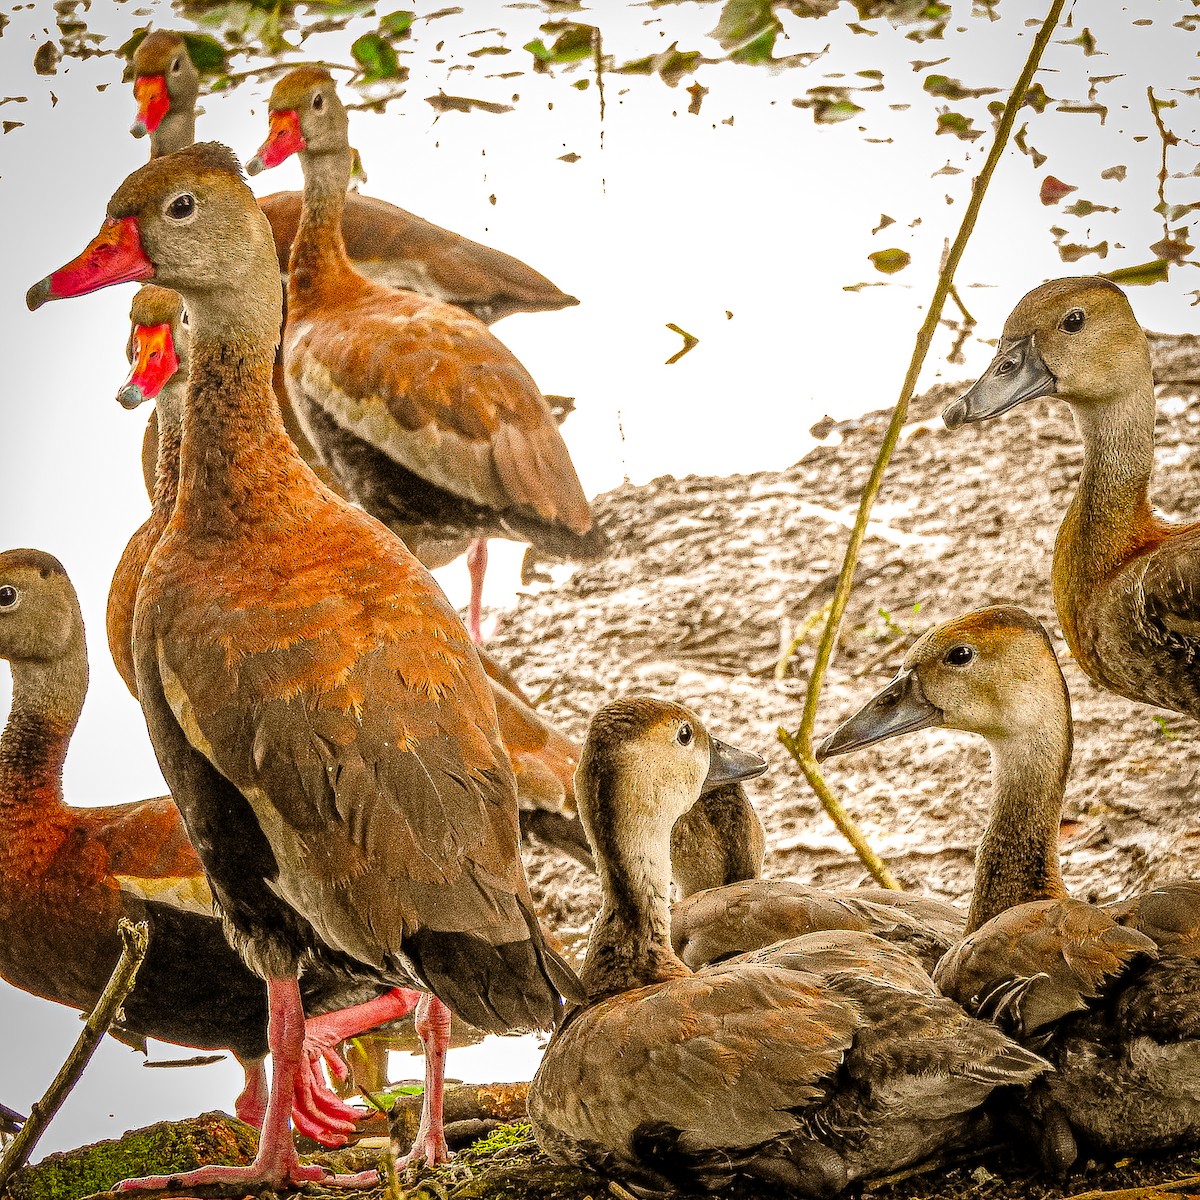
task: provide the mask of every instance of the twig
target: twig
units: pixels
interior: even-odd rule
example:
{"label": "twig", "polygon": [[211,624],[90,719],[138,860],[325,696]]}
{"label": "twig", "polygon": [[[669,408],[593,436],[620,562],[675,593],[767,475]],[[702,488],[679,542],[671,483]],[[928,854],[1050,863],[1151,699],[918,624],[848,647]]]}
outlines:
{"label": "twig", "polygon": [[28,1118],[0,1160],[0,1194],[4,1190],[11,1176],[26,1163],[42,1134],[85,1068],[96,1048],[108,1030],[135,981],[137,973],[145,956],[149,938],[148,926],[144,921],[135,925],[122,918],[118,926],[123,945],[121,956],[102,994],[88,1018],[71,1052],[43,1097],[33,1107]]}
{"label": "twig", "polygon": [[1158,190],[1159,210],[1163,216],[1164,237],[1169,239],[1170,232],[1165,195],[1166,184],[1168,177],[1168,147],[1178,144],[1179,138],[1167,129],[1161,115],[1161,107],[1172,106],[1173,102],[1164,103],[1155,96],[1152,86],[1147,86],[1147,95],[1150,108],[1160,139],[1162,148],[1160,169],[1158,175]]}
{"label": "twig", "polygon": [[1172,1192],[1200,1186],[1200,1175],[1194,1175],[1167,1182],[1141,1185],[1129,1188],[1110,1191],[1096,1190],[1071,1196],[1066,1200],[1140,1200],[1157,1192]]}
{"label": "twig", "polygon": [[826,603],[809,614],[802,623],[798,632],[790,638],[788,646],[776,662],[774,668],[774,678],[778,681],[784,680],[791,660],[808,637],[821,621],[827,618],[832,601]]}
{"label": "twig", "polygon": [[780,727],[778,737],[793,756],[819,799],[875,878],[885,887],[898,888],[897,882],[879,858],[868,847],[860,831],[832,793],[815,758],[812,737],[822,685],[850,595],[857,560],[866,532],[868,519],[905,420],[916,384],[953,281],[953,276],[973,230],[989,184],[1010,137],[1015,120],[1064,7],[1065,0],[1053,1],[1002,113],[991,149],[974,186],[959,230],[942,267],[929,309],[919,332],[902,389],[870,477],[863,492],[835,590],[830,615],[825,626],[807,688],[800,728],[794,735]]}
{"label": "twig", "polygon": [[956,287],[952,283],[949,288],[948,294],[960,311],[965,324],[973,327],[978,323],[973,316],[966,308]]}

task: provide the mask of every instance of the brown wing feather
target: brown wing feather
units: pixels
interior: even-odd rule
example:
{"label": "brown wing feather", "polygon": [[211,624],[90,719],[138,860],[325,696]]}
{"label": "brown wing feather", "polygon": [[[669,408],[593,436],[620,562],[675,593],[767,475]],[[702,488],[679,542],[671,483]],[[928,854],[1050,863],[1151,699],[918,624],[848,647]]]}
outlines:
{"label": "brown wing feather", "polygon": [[[519,861],[512,775],[494,732],[495,718],[487,681],[459,622],[434,582],[379,524],[355,510],[328,508],[312,526],[313,553],[301,571],[296,568],[292,543],[260,542],[253,563],[217,565],[193,560],[182,575],[156,577],[155,586],[171,594],[169,638],[157,637],[158,669],[168,701],[187,737],[249,801],[280,866],[279,891],[330,946],[381,967],[417,928],[469,930],[493,942],[525,941],[530,933],[520,906],[530,904]],[[138,610],[153,613],[153,594]]]}
{"label": "brown wing feather", "polygon": [[551,411],[522,364],[477,319],[451,306],[408,293],[380,288],[364,280],[353,295],[340,297],[337,305],[312,311],[293,303],[284,344],[288,385],[339,423],[404,467],[442,489],[498,512],[515,508],[581,536],[592,528],[593,519]]}
{"label": "brown wing feather", "polygon": [[1084,1010],[1140,956],[1158,956],[1154,942],[1139,931],[1121,926],[1103,910],[1077,901],[1062,899],[1019,904],[991,919],[951,951],[939,962],[933,977],[942,992],[963,1004],[970,1013],[989,1017],[1017,1035],[1033,1034],[1070,1013]]}

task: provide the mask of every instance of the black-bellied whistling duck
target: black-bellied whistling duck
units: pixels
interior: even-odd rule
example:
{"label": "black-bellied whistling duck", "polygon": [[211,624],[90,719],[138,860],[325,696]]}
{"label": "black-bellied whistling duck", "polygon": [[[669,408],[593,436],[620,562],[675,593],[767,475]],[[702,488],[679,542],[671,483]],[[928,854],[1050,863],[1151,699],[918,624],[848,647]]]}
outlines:
{"label": "black-bellied whistling duck", "polygon": [[[151,514],[130,540],[114,574],[106,613],[109,648],[120,675],[133,695],[137,695],[132,642],[136,594],[144,568],[174,509],[178,486],[179,450],[183,396],[186,386],[188,338],[182,302],[178,293],[148,283],[136,293],[131,308],[130,377],[118,393],[118,401],[130,411],[149,400],[155,402],[157,439]],[[502,738],[516,777],[522,829],[591,867],[590,849],[574,811],[574,775],[579,748],[540,716],[527,701],[513,677],[491,656],[482,650],[479,654],[492,688]]]}
{"label": "black-bellied whistling duck", "polygon": [[909,651],[899,676],[821,744],[822,757],[847,752],[893,736],[934,725],[977,733],[987,739],[994,764],[991,816],[979,848],[966,940],[946,955],[933,975],[942,990],[1047,1057],[1057,1069],[1031,1088],[1021,1105],[1045,1165],[1064,1173],[1076,1158],[1079,1142],[1103,1154],[1122,1154],[1177,1144],[1200,1135],[1200,883],[1172,882],[1123,904],[1099,907],[1071,900],[1064,887],[1058,857],[1058,833],[1073,742],[1069,695],[1048,636],[1037,621],[1019,608],[1000,606],[976,610],[927,632]]}
{"label": "black-bellied whistling duck", "polygon": [[[428,573],[386,527],[332,494],[307,468],[287,436],[270,386],[281,299],[270,229],[227,148],[207,142],[151,162],[132,174],[110,199],[106,224],[79,257],[29,289],[28,305],[150,277],[182,294],[191,329],[176,505],[138,585],[133,642],[138,694],[160,764],[202,861],[231,941],[268,987],[273,1080],[258,1153],[248,1168],[209,1167],[177,1177],[180,1185],[293,1186],[328,1177],[324,1167],[299,1162],[288,1126],[294,1075],[303,1054],[303,1013],[296,974],[308,962],[375,983],[424,987],[484,1031],[551,1026],[579,985],[538,929],[519,856],[515,787],[483,669],[462,625]],[[368,1184],[374,1172],[342,1182]]]}
{"label": "black-bellied whistling duck", "polygon": [[1200,717],[1200,679],[1195,666],[1200,649],[1200,523],[1177,524],[1164,520],[1151,509],[1149,489],[1154,459],[1155,398],[1147,340],[1122,290],[1102,277],[1055,279],[1025,295],[1006,321],[996,358],[978,382],[942,414],[950,428],[1000,415],[1024,400],[1053,394],[1068,402],[1084,445],[1084,465],[1077,489],[1059,530],[1052,565],[1053,592],[1061,628],[1073,656],[1096,683],[1125,697]]}
{"label": "black-bellied whistling duck", "polygon": [[[579,303],[543,276],[515,258],[444,229],[384,201],[352,193],[347,196],[342,226],[347,252],[359,271],[388,287],[408,289],[464,308],[488,324],[512,313],[556,310]],[[149,136],[152,158],[175,152],[193,143],[200,77],[189,56],[186,40],[177,32],[158,30],[148,33],[134,52],[132,63],[137,114],[131,130],[135,137]],[[288,190],[258,200],[272,226],[280,272],[286,273],[291,247],[300,219],[302,193]]]}
{"label": "black-bellied whistling duck", "polygon": [[[121,950],[117,926],[120,916],[150,922],[152,943],[135,988],[124,1004],[124,1031],[196,1048],[230,1048],[246,1071],[246,1086],[235,1107],[241,1119],[260,1126],[266,1105],[267,996],[261,980],[246,968],[224,937],[201,866],[170,797],[98,808],[73,808],[63,801],[62,768],[87,690],[88,666],[83,624],[74,588],[58,560],[39,550],[15,550],[0,554],[0,654],[13,668],[13,705],[0,742],[0,918],[6,933],[0,941],[0,975],[24,991],[86,1011],[98,1000]],[[345,1068],[332,1052],[342,1028],[356,1032],[397,1014],[395,1004],[373,1022],[372,989],[317,971],[304,980],[305,1001],[315,1013],[333,1006],[370,1002],[369,1008],[312,1019],[297,1080],[294,1120],[298,1129],[327,1144],[341,1144],[353,1130],[356,1112],[337,1099],[318,1074],[321,1057],[340,1073]]]}
{"label": "black-bellied whistling duck", "polygon": [[[247,166],[252,175],[299,153],[305,176],[304,210],[289,262],[283,356],[287,388],[301,425],[346,494],[402,535],[412,526],[431,537],[502,536],[532,542],[539,551],[561,559],[592,560],[603,554],[608,541],[592,516],[549,406],[524,367],[479,321],[454,306],[373,283],[353,267],[342,242],[341,221],[351,163],[347,116],[328,71],[310,66],[292,71],[277,83],[270,96],[270,137]],[[478,642],[485,548],[477,542],[468,558],[473,583],[468,627]]]}
{"label": "black-bellied whistling duck", "polygon": [[790,881],[761,879],[764,839],[760,820],[742,789],[736,786],[703,798],[676,826],[672,834],[671,858],[678,899],[672,908],[671,936],[674,950],[692,970],[787,939],[819,931],[842,930],[873,934],[912,955],[928,970],[962,937],[964,915],[949,904],[910,893],[876,888],[827,891]]}
{"label": "black-bellied whistling duck", "polygon": [[925,986],[914,992],[835,968],[829,975],[769,963],[737,962],[691,972],[670,949],[668,902],[671,828],[707,785],[761,772],[764,761],[716,743],[693,712],[677,704],[636,697],[609,705],[593,718],[577,775],[578,808],[596,853],[603,894],[581,975],[589,1001],[554,1034],[529,1091],[529,1113],[539,1143],[553,1157],[589,1165],[645,1192],[706,1193],[741,1177],[777,1195],[830,1197],[853,1182],[918,1162],[962,1136],[972,1113],[998,1084],[1028,1082],[1047,1068],[1044,1062]]}

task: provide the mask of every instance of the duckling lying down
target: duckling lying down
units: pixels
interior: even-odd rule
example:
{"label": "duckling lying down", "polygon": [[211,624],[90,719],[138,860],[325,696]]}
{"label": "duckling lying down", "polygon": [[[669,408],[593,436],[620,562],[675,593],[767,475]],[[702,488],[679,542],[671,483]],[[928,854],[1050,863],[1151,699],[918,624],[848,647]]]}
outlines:
{"label": "duckling lying down", "polygon": [[692,974],[671,949],[669,907],[671,828],[705,788],[762,772],[766,763],[710,738],[696,715],[678,704],[637,697],[607,706],[594,717],[575,780],[580,814],[594,847],[604,897],[581,976],[589,1001],[567,1017],[552,1039],[531,1087],[528,1107],[538,1141],[553,1158],[586,1164],[646,1193],[713,1189],[740,1177],[771,1185],[780,1195],[833,1197],[855,1180],[886,1174],[971,1138],[978,1108],[996,1086],[1026,1084],[1048,1068],[1042,1059],[937,994],[916,963],[872,972],[869,964],[899,951],[846,931],[820,935],[810,957],[790,944]]}

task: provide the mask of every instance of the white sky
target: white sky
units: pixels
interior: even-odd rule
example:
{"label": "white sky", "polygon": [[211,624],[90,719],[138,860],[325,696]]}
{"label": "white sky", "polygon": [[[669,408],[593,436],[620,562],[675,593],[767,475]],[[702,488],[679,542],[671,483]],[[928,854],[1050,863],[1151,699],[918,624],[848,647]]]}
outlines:
{"label": "white sky", "polygon": [[[407,95],[382,115],[353,113],[351,132],[371,177],[365,190],[524,259],[584,301],[576,310],[509,318],[495,328],[547,391],[578,398],[564,434],[588,494],[667,473],[728,473],[784,468],[810,448],[809,426],[827,412],[841,417],[894,402],[940,259],[989,143],[933,136],[938,107],[909,63],[954,55],[938,72],[1007,89],[1024,59],[1042,0],[1003,0],[1001,22],[970,20],[970,3],[960,0],[944,42],[915,43],[882,24],[876,37],[853,36],[835,21],[786,21],[779,54],[832,48],[823,60],[801,72],[704,65],[697,76],[710,90],[698,116],[688,115],[686,86],[610,74],[602,144],[596,90],[529,74],[507,81],[483,76],[529,63],[522,45],[539,34],[540,11],[471,0],[466,14],[415,25]],[[104,647],[104,605],[112,570],[127,539],[148,511],[138,460],[143,421],[112,401],[124,375],[129,286],[27,313],[25,287],[78,253],[99,227],[109,195],[147,152],[126,133],[135,109],[115,58],[67,59],[50,79],[33,74],[33,51],[56,32],[52,5],[43,0],[14,11],[0,41],[0,93],[27,98],[0,106],[0,118],[25,123],[0,139],[0,219],[7,230],[0,301],[0,353],[6,366],[0,424],[0,547],[35,546],[59,555],[78,586],[92,642],[92,688],[66,771],[68,800],[88,804],[141,798],[163,790],[139,711],[119,680]],[[1168,90],[1195,87],[1196,35],[1171,24],[1194,9],[1184,0],[1140,0],[1139,4],[1081,6],[1103,53],[1086,58],[1067,29],[1047,53],[1042,83],[1053,98],[1085,102],[1089,76],[1127,74],[1099,91],[1110,115],[1029,114],[1030,142],[1051,156],[1044,169],[1013,149],[1001,166],[958,279],[983,338],[993,338],[1017,297],[1045,278],[1143,263],[1163,229],[1153,210],[1160,144],[1147,108],[1146,85],[1179,102],[1164,118],[1186,143],[1172,152],[1172,172],[1194,169],[1197,98]],[[231,1104],[239,1074],[231,1063],[185,1072],[142,1071],[134,1053],[110,1041],[44,1141],[39,1154],[157,1119]],[[0,1100],[27,1112],[78,1032],[74,1015],[0,985]],[[598,3],[607,51],[623,62],[679,41],[682,50],[703,45],[719,7],[684,3],[663,8]],[[205,100],[199,136],[227,141],[244,161],[265,136],[265,88],[248,86]],[[882,69],[886,91],[857,95],[866,112],[839,126],[820,126],[790,102],[829,73]],[[1196,271],[1185,266],[1167,284],[1132,290],[1133,306],[1149,328],[1192,330]],[[184,27],[168,10],[94,1],[85,19],[114,46],[145,22]],[[1037,187],[1049,170],[1081,189],[1073,196],[1122,208],[1083,223],[1041,206]],[[922,382],[972,377],[991,355],[979,340],[968,343],[966,365],[948,366],[943,332]],[[515,103],[514,113],[436,114],[423,98],[439,91]],[[485,602],[511,599],[521,550],[495,543]],[[1057,221],[1078,241],[1110,240],[1110,256],[1064,266],[1047,231]],[[910,251],[914,263],[885,287],[843,291],[861,280],[882,281],[865,256],[893,245]],[[452,1054],[450,1074],[484,1080],[514,1074],[491,1050]],[[349,39],[374,23],[309,39],[303,55],[347,63]],[[296,160],[253,181],[261,193],[301,184]],[[439,573],[453,599],[465,603],[467,574],[461,562]],[[701,340],[677,365],[663,365],[681,344],[665,323],[675,322]],[[470,59],[465,52],[500,40],[486,28],[503,27],[511,55]],[[1200,200],[1192,177],[1168,182],[1171,203]],[[952,105],[991,133],[982,100]],[[1126,182],[1100,182],[1101,170],[1126,164]],[[9,678],[0,671],[0,713],[7,711]],[[881,212],[897,222],[873,238]],[[936,174],[949,161],[963,173]]]}

